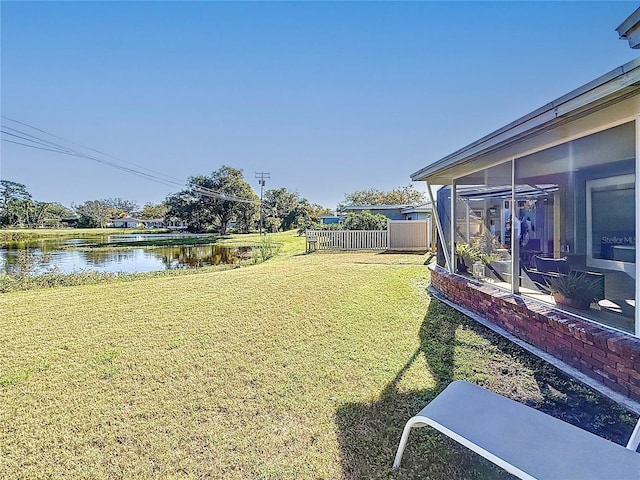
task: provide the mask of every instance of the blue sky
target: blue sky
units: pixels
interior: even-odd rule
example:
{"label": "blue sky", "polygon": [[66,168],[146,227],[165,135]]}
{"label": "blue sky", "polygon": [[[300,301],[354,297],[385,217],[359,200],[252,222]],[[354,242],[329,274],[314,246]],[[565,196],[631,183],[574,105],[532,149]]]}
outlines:
{"label": "blue sky", "polygon": [[[267,188],[286,188],[331,209],[348,193],[367,188],[386,190],[409,184],[411,173],[638,56],[614,30],[639,5],[631,2],[1,2],[1,108],[4,115],[116,157],[185,180],[192,175],[207,174],[226,164],[244,170],[246,180],[259,192],[254,172],[270,172]],[[24,183],[36,200],[78,204],[93,199],[119,197],[143,203],[160,201],[179,188],[159,184],[92,161],[2,142],[0,178]]]}

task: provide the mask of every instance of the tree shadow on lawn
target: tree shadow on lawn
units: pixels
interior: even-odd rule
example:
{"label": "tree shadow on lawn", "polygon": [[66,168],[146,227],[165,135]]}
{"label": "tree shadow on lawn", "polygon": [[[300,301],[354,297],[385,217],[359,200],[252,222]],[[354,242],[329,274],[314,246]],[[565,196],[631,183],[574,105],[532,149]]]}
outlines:
{"label": "tree shadow on lawn", "polygon": [[[370,403],[348,403],[340,406],[335,415],[343,475],[346,479],[407,479],[424,478],[435,479],[478,478],[505,479],[513,477],[490,462],[429,427],[414,429],[410,436],[400,469],[394,473],[391,468],[404,424],[455,379],[464,379],[481,385],[620,444],[626,443],[638,418],[607,398],[569,378],[554,367],[435,299],[432,299],[420,330],[420,346],[381,394],[377,401]],[[455,357],[463,350],[483,349],[478,355],[512,356],[514,361],[511,366],[494,371],[481,367],[456,373],[455,367],[465,361]],[[407,371],[418,361],[425,361],[436,382],[435,388],[406,392],[400,391],[400,382]],[[518,384],[518,379],[514,377],[514,368],[531,371],[534,381],[530,382],[538,393],[538,398],[528,398],[523,392],[526,388]],[[477,344],[466,341],[455,334],[461,328],[470,331],[481,339]],[[488,351],[481,345],[490,342]]]}

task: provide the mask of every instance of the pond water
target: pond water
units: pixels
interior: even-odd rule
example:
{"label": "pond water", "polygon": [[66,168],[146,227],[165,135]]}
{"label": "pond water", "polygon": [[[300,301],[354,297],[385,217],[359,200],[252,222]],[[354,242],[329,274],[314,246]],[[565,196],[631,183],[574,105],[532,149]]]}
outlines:
{"label": "pond water", "polygon": [[33,275],[55,270],[60,273],[69,273],[81,271],[91,271],[115,273],[134,273],[222,264],[237,263],[240,257],[250,255],[249,247],[232,247],[216,245],[169,246],[148,248],[134,247],[129,249],[115,248],[111,250],[103,248],[92,250],[77,250],[64,248],[70,246],[81,246],[85,244],[100,244],[105,247],[114,242],[139,241],[168,238],[194,237],[198,235],[163,234],[143,235],[107,235],[100,237],[84,237],[44,239],[10,242],[0,248],[0,272],[8,272],[25,260],[20,258],[26,250],[33,255],[34,264]]}

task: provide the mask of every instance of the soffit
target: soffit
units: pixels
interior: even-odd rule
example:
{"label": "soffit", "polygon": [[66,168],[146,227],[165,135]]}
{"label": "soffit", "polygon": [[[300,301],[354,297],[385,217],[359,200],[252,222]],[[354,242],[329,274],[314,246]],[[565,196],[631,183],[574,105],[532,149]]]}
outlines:
{"label": "soffit", "polygon": [[450,184],[453,179],[492,165],[500,158],[506,160],[525,151],[533,142],[531,140],[545,133],[619,103],[640,93],[640,57],[575,90],[494,132],[411,175],[413,181],[425,180],[437,185]]}

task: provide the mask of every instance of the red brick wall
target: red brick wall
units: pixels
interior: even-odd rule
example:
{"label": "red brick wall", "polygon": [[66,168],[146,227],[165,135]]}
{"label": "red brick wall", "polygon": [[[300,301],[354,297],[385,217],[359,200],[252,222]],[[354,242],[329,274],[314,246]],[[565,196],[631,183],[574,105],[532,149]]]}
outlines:
{"label": "red brick wall", "polygon": [[431,284],[447,298],[453,302],[483,317],[524,341],[541,349],[606,385],[612,389],[636,400],[640,400],[640,338],[614,331],[536,302],[461,276],[451,274],[437,265],[431,272]]}

